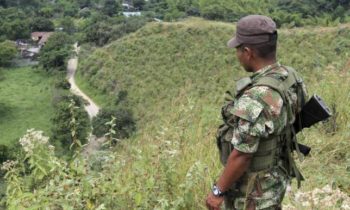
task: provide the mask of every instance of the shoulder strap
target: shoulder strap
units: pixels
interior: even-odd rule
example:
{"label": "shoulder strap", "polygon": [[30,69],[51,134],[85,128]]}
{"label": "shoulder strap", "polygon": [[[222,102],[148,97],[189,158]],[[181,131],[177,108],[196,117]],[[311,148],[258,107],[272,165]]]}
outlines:
{"label": "shoulder strap", "polygon": [[[304,179],[302,175],[297,167],[292,154],[291,146],[294,144],[296,145],[298,155],[301,155],[297,144],[297,140],[294,132],[293,123],[295,119],[295,114],[292,109],[292,105],[290,101],[288,101],[287,91],[294,85],[297,84],[299,85],[302,84],[302,80],[297,74],[295,70],[291,68],[283,67],[288,71],[288,75],[286,79],[282,81],[268,75],[261,78],[252,84],[252,87],[257,86],[266,86],[271,88],[279,93],[283,101],[286,105],[289,123],[284,134],[285,135],[286,154],[285,154],[288,162],[288,166],[287,170],[291,176],[296,177],[299,188],[300,186],[300,182]],[[297,91],[301,91],[299,86]],[[301,93],[297,92],[298,96]]]}

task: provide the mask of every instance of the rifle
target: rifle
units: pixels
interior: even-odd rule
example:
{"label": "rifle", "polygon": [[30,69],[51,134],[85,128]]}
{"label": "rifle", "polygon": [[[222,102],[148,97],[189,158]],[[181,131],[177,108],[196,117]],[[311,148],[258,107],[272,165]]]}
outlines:
{"label": "rifle", "polygon": [[[295,121],[293,125],[295,132],[296,133],[297,133],[302,130],[302,129],[307,128],[321,121],[323,121],[329,118],[332,114],[330,110],[322,99],[318,95],[314,94],[307,103],[303,106],[301,111],[296,115],[296,117]],[[311,149],[311,148],[305,145],[298,143],[298,145],[300,152],[304,154],[304,157],[308,155]],[[296,149],[294,143],[292,149],[294,150]]]}

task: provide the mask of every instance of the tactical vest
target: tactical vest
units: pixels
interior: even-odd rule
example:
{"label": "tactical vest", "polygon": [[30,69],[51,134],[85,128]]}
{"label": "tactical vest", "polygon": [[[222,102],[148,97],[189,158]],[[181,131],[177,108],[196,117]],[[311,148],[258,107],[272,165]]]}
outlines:
{"label": "tactical vest", "polygon": [[[288,71],[288,75],[286,79],[282,81],[273,77],[269,73],[256,80],[250,80],[250,78],[244,78],[237,83],[236,93],[234,99],[228,104],[228,108],[234,106],[234,102],[248,89],[259,86],[266,86],[278,92],[282,99],[287,113],[287,122],[286,126],[281,133],[278,133],[267,138],[261,138],[259,144],[257,151],[253,155],[252,161],[247,173],[253,173],[268,170],[278,165],[288,176],[297,178],[299,188],[300,183],[303,178],[295,163],[292,152],[292,148],[295,148],[300,158],[301,154],[299,150],[293,124],[295,120],[297,110],[293,110],[293,104],[288,91],[290,91],[292,87],[296,89],[296,93],[298,98],[297,103],[299,111],[305,102],[305,98],[302,86],[303,81],[292,68],[281,67]],[[222,113],[225,123],[220,126],[217,133],[217,142],[220,154],[221,162],[225,165],[228,158],[233,148],[231,142],[233,135],[233,129],[235,126],[235,116],[228,114],[223,108]]]}

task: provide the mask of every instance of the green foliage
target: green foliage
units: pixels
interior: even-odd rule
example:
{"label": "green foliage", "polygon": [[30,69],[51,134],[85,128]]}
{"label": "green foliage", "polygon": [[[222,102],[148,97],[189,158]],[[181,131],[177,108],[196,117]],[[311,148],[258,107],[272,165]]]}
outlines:
{"label": "green foliage", "polygon": [[17,50],[15,45],[16,44],[12,42],[7,40],[8,41],[0,42],[0,66],[7,66],[11,63],[12,59],[16,56],[17,52]]}
{"label": "green foliage", "polygon": [[[66,167],[65,163],[61,161],[54,156],[54,147],[48,144],[48,137],[43,136],[42,132],[31,129],[20,139],[20,143],[25,154],[16,161],[8,161],[2,164],[2,169],[7,172],[4,178],[7,180],[6,201],[8,209],[15,209],[34,208],[47,205],[47,198],[43,198],[44,202],[34,205],[29,205],[25,203],[19,202],[22,199],[26,200],[34,198],[27,193],[41,186],[45,186],[45,180],[52,178],[58,178],[55,180],[60,180],[65,174],[64,172]],[[22,177],[19,174],[28,174],[28,176]]]}
{"label": "green foliage", "polygon": [[[195,189],[204,180],[208,181],[208,175],[205,165],[199,161],[185,167],[185,172],[182,176],[177,169],[182,166],[181,161],[184,150],[176,141],[162,141],[152,147],[156,149],[149,155],[141,150],[129,146],[130,143],[121,142],[118,150],[128,152],[128,159],[120,159],[119,155],[108,151],[97,153],[89,159],[85,159],[78,156],[70,162],[57,159],[52,152],[53,147],[48,144],[46,138],[36,131],[30,131],[20,140],[25,157],[19,158],[17,162],[8,162],[1,167],[7,171],[6,175],[7,187],[7,196],[6,201],[8,209],[25,208],[40,208],[101,209],[167,209],[171,208],[182,209],[194,209],[205,205],[196,202],[197,197]],[[30,170],[26,170],[23,166],[27,159]],[[181,181],[180,186],[175,185],[175,181]],[[26,176],[19,176],[22,170]],[[44,161],[35,157],[45,157]],[[148,167],[150,163],[155,167]],[[205,191],[206,186],[200,188]],[[165,131],[159,128],[159,132]]]}
{"label": "green foliage", "polygon": [[350,5],[348,1],[343,1],[333,0],[329,1],[311,0],[304,1],[296,0],[274,0],[270,1],[264,0],[227,0],[223,1],[205,0],[176,0],[172,1],[166,0],[156,0],[152,1],[148,1],[144,8],[146,11],[153,11],[156,13],[156,17],[167,20],[171,20],[183,18],[183,13],[192,16],[200,16],[212,20],[236,21],[242,17],[249,14],[261,14],[270,16],[277,21],[278,25],[284,25],[290,27],[309,25],[328,25],[335,21],[344,22],[349,14]]}
{"label": "green foliage", "polygon": [[114,18],[110,18],[103,16],[98,15],[91,19],[84,29],[82,29],[86,36],[83,42],[89,42],[93,43],[98,46],[102,46],[114,40],[116,40],[126,35],[135,31],[144,26],[148,19],[141,17],[134,17],[126,18],[122,17]]}
{"label": "green foliage", "polygon": [[66,63],[69,57],[72,53],[72,46],[73,42],[70,36],[67,34],[63,32],[55,32],[54,34],[50,36],[47,42],[40,52],[39,63],[42,67],[48,71],[57,70],[55,69],[61,70],[65,70],[66,68]]}
{"label": "green foliage", "polygon": [[17,8],[4,8],[0,7],[0,32],[2,39],[8,39],[13,40],[20,39],[29,38],[30,34],[30,30],[29,23],[27,16],[21,9]]}
{"label": "green foliage", "polygon": [[53,5],[54,9],[54,11],[64,17],[65,16],[75,17],[77,14],[79,10],[79,6],[76,1],[70,1],[62,0],[64,1],[59,1]]}
{"label": "green foliage", "polygon": [[85,9],[81,9],[78,14],[78,17],[82,18],[86,18],[90,16],[91,14],[91,10],[87,8],[83,8]]}
{"label": "green foliage", "polygon": [[217,20],[224,19],[225,15],[224,17],[225,12],[225,8],[220,5],[221,4],[215,3],[217,4],[212,4],[205,7],[201,10],[202,12],[203,17],[208,18],[206,19]]}
{"label": "green foliage", "polygon": [[118,14],[121,10],[121,2],[116,0],[104,0],[104,4],[102,10],[103,13],[108,16],[114,16]]}
{"label": "green foliage", "polygon": [[50,31],[54,31],[55,27],[54,28],[54,23],[49,19],[45,17],[35,17],[31,22],[30,26],[32,31],[46,31],[46,32]]}
{"label": "green foliage", "polygon": [[143,10],[144,6],[145,6],[146,2],[145,0],[134,0],[133,3],[134,7],[140,9],[138,10]]}
{"label": "green foliage", "polygon": [[76,27],[74,22],[72,18],[70,17],[65,17],[61,19],[60,24],[60,25],[63,29],[63,31],[71,35],[76,31]]}
{"label": "green foliage", "polygon": [[60,89],[69,90],[71,87],[71,85],[68,80],[65,74],[59,74],[58,76],[57,74],[54,82],[54,87],[58,89]]}
{"label": "green foliage", "polygon": [[41,8],[38,12],[38,15],[42,17],[48,18],[52,18],[53,17],[53,13],[54,11],[52,7],[45,7]]}
{"label": "green foliage", "polygon": [[91,0],[77,0],[78,4],[80,8],[91,7],[92,5],[92,4]]}
{"label": "green foliage", "polygon": [[90,123],[89,118],[87,113],[84,109],[84,105],[83,101],[79,97],[71,95],[66,95],[63,93],[55,102],[55,113],[52,119],[53,126],[52,131],[52,140],[54,145],[58,147],[59,151],[57,152],[61,155],[73,154],[74,150],[79,150],[86,142],[89,130],[90,130]]}
{"label": "green foliage", "polygon": [[[93,119],[92,123],[93,129],[93,134],[97,136],[97,137],[101,137],[108,133],[111,138],[118,139],[122,139],[129,138],[131,135],[136,129],[135,125],[135,121],[131,111],[124,108],[106,108],[101,110],[100,110],[97,116]],[[109,132],[111,127],[109,123],[113,117],[116,120],[114,121],[115,125],[113,126],[114,134]]]}

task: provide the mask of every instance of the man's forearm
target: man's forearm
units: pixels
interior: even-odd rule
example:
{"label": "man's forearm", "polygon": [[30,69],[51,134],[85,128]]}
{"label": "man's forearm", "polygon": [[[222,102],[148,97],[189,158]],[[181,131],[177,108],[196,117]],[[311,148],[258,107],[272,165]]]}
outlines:
{"label": "man's forearm", "polygon": [[226,165],[222,174],[216,184],[219,189],[223,192],[227,191],[233,183],[237,181],[244,173],[249,167],[252,158],[252,154],[244,153],[240,152],[236,150],[233,150],[230,155],[227,161]]}

